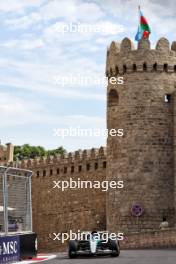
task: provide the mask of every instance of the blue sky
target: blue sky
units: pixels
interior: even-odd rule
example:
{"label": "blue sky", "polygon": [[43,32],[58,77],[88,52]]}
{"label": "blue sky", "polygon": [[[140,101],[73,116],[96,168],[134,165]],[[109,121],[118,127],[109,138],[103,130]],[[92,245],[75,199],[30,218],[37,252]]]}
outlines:
{"label": "blue sky", "polygon": [[[21,145],[27,143],[34,145],[41,145],[47,148],[55,148],[62,145],[69,151],[94,147],[98,147],[106,143],[104,137],[68,137],[64,139],[53,136],[53,129],[58,128],[78,127],[85,128],[106,128],[106,86],[102,84],[99,85],[92,80],[104,77],[107,46],[114,40],[119,42],[126,36],[133,40],[136,33],[138,20],[137,8],[139,4],[151,27],[152,33],[150,38],[153,46],[160,37],[165,36],[171,41],[176,40],[175,19],[176,12],[175,1],[167,1],[105,0],[86,1],[80,0],[0,0],[0,25],[1,29],[0,48],[0,138],[3,143],[10,142]],[[69,78],[73,76],[85,78],[89,76],[91,81],[86,85],[78,83],[68,83],[64,86],[55,81],[62,77]],[[60,29],[71,28],[71,24],[100,29],[96,32],[91,31],[87,32],[64,32]]]}

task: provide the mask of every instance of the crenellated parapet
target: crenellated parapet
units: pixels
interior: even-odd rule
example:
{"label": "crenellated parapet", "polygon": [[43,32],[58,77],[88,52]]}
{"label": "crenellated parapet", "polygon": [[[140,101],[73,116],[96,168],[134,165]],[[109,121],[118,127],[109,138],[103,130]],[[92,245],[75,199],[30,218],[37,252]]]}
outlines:
{"label": "crenellated parapet", "polygon": [[122,74],[137,72],[161,72],[176,73],[176,40],[170,45],[169,41],[165,38],[159,39],[156,45],[155,49],[151,49],[150,45],[150,41],[147,39],[142,39],[138,44],[137,50],[134,47],[134,45],[130,39],[124,38],[120,44],[113,41],[107,51],[106,74],[108,77],[115,76]]}
{"label": "crenellated parapet", "polygon": [[98,148],[93,148],[89,150],[79,150],[74,152],[66,153],[63,155],[59,155],[59,154],[55,156],[43,157],[31,159],[27,159],[20,161],[16,162],[12,162],[7,165],[26,169],[30,169],[34,171],[37,171],[42,169],[49,170],[53,169],[57,167],[57,171],[59,168],[63,168],[66,172],[68,170],[64,168],[68,168],[70,171],[72,166],[72,170],[74,165],[78,165],[81,166],[84,164],[88,164],[96,169],[96,165],[94,165],[100,161],[102,162],[101,167],[107,168],[106,167],[106,148],[101,146],[98,150]]}

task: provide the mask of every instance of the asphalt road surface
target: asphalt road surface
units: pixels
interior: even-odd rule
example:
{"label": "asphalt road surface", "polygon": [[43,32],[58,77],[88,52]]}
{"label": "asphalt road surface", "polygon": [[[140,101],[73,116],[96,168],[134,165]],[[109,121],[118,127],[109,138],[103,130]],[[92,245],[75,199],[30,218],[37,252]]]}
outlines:
{"label": "asphalt road surface", "polygon": [[66,254],[58,254],[57,258],[49,261],[47,261],[47,264],[96,264],[176,264],[176,249],[160,249],[158,250],[125,250],[121,251],[121,253],[119,257],[115,258],[109,257],[81,257],[74,259],[69,259]]}

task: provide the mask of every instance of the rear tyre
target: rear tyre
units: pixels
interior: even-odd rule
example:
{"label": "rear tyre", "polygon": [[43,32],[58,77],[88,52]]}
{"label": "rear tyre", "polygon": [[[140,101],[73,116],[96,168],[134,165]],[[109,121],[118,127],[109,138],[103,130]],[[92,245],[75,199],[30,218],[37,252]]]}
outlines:
{"label": "rear tyre", "polygon": [[70,240],[69,243],[69,253],[68,251],[69,258],[76,258],[77,256],[77,250],[78,246],[76,241],[74,240]]}
{"label": "rear tyre", "polygon": [[120,249],[119,242],[118,241],[109,239],[109,248],[111,251],[111,256],[114,257],[118,257],[120,254]]}

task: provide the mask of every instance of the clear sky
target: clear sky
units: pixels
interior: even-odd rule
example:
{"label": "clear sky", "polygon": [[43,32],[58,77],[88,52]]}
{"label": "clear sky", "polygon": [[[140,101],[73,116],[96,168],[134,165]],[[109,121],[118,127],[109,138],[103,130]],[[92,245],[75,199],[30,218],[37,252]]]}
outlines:
{"label": "clear sky", "polygon": [[[106,86],[95,81],[104,77],[107,46],[114,40],[119,42],[126,36],[134,40],[138,23],[138,5],[140,4],[143,13],[150,25],[152,32],[150,38],[153,46],[160,37],[165,36],[171,41],[176,40],[176,9],[174,0],[164,1],[140,0],[97,0],[93,1],[77,0],[0,0],[0,121],[0,137],[2,143],[11,142],[16,145],[27,143],[34,145],[41,145],[47,148],[56,148],[62,144],[69,151],[106,145],[104,137],[68,137],[64,138],[53,136],[53,129],[73,127],[88,128],[106,128]],[[61,76],[67,83],[63,86]],[[91,78],[86,82],[87,77]],[[72,79],[76,77],[76,81]]]}

